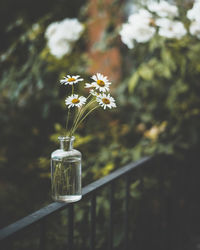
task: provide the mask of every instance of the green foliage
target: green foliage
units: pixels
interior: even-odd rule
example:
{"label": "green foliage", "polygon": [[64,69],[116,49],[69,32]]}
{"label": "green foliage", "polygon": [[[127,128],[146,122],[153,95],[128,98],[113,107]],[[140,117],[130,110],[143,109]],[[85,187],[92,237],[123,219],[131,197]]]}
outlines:
{"label": "green foliage", "polygon": [[[65,86],[58,86],[59,79],[67,73],[79,74],[89,79],[86,67],[90,64],[87,52],[87,34],[74,46],[71,54],[59,60],[52,56],[47,48],[44,33],[47,25],[53,21],[60,20],[66,17],[75,17],[80,9],[81,1],[67,1],[63,6],[59,0],[59,4],[51,2],[48,10],[41,10],[44,14],[37,14],[30,20],[25,14],[22,19],[18,18],[20,7],[15,18],[7,17],[7,21],[0,31],[3,36],[0,59],[1,63],[0,88],[0,121],[1,125],[0,140],[0,167],[1,173],[0,190],[0,199],[5,206],[1,206],[1,226],[8,224],[50,202],[50,153],[59,147],[57,139],[60,134],[65,134],[66,110],[64,99],[68,90]],[[200,103],[199,99],[200,87],[199,83],[200,75],[200,41],[188,34],[180,40],[168,40],[158,36],[154,36],[149,43],[136,45],[132,51],[121,46],[122,62],[122,73],[121,80],[114,90],[118,107],[112,112],[106,114],[98,109],[88,120],[83,122],[76,134],[75,148],[79,149],[83,154],[83,186],[110,173],[115,169],[131,161],[135,161],[145,155],[164,153],[181,157],[190,149],[196,151],[200,145],[200,138],[199,134],[200,126]],[[93,47],[105,52],[107,48],[118,45],[120,39],[116,39],[119,29],[116,25],[118,16],[114,15],[120,7],[120,1],[114,1],[115,8],[111,10],[112,17],[98,43]],[[49,244],[61,249],[66,241],[65,231],[68,224],[64,212],[52,219],[49,226],[52,230],[48,234]],[[75,231],[75,238],[78,244],[88,248],[87,236],[88,201],[76,209],[76,226],[79,230]],[[134,202],[135,212],[132,216],[134,220],[140,213],[142,192],[140,189],[141,181],[135,177],[131,185],[130,194]],[[108,192],[102,191],[97,201],[97,213],[99,221],[107,221],[109,211]],[[106,248],[101,232],[106,232],[108,226],[104,227],[103,223],[99,223],[97,234],[97,248]],[[156,189],[158,181],[150,174],[144,177],[144,186],[146,190]],[[118,197],[116,202],[120,212],[124,207],[120,200],[123,196],[123,183],[117,183]],[[116,227],[117,233],[114,239],[115,246],[120,248],[120,244],[123,234],[120,230],[120,219]],[[103,1],[98,1],[100,11],[104,9]],[[6,32],[9,36],[8,44],[4,42]],[[164,182],[165,186],[170,189],[171,184]],[[79,229],[84,235],[80,238]],[[83,21],[87,16],[80,16]],[[150,195],[149,203],[153,206]],[[39,25],[33,27],[34,22]],[[91,22],[88,17],[87,23]],[[79,90],[84,93],[84,89]]]}
{"label": "green foliage", "polygon": [[[122,93],[129,95],[129,106],[125,105],[127,109],[131,107],[134,111],[131,117],[129,123],[134,131],[142,136],[138,144],[136,145],[134,154],[138,157],[143,154],[159,152],[180,155],[181,152],[192,147],[196,147],[199,143],[199,113],[200,109],[199,100],[199,76],[200,78],[199,65],[200,61],[197,55],[200,53],[200,45],[197,39],[188,35],[180,40],[165,40],[158,36],[154,37],[146,46],[146,51],[142,45],[140,50],[140,44],[137,45],[137,49],[133,50],[133,54],[129,52],[129,57],[134,56],[134,61],[138,58],[147,58],[137,65],[133,62],[132,66],[133,72],[129,79],[127,89],[125,87]],[[160,129],[161,123],[165,123],[165,127]]]}
{"label": "green foliage", "polygon": [[[58,60],[49,53],[44,35],[47,26],[52,22],[56,20],[61,20],[66,17],[73,17],[77,15],[84,1],[77,1],[65,3],[57,3],[53,13],[50,8],[43,9],[42,13],[37,11],[33,13],[34,6],[41,5],[40,1],[35,1],[32,9],[27,9],[34,15],[33,19],[26,15],[22,6],[18,6],[14,9],[10,9],[6,19],[2,19],[0,33],[2,38],[0,48],[0,73],[0,121],[1,125],[0,140],[0,159],[1,179],[0,184],[2,188],[0,194],[1,200],[6,209],[1,206],[1,227],[27,214],[49,202],[50,179],[49,170],[49,154],[54,148],[54,144],[50,139],[52,133],[54,133],[54,124],[59,123],[64,124],[65,118],[64,101],[65,89],[59,86],[59,79],[68,72],[72,73],[84,73],[87,63],[87,56],[82,51],[85,45],[84,40],[79,40],[70,55]],[[7,4],[4,0],[4,6],[0,9],[6,12]],[[34,193],[33,197],[28,198],[30,193]],[[53,8],[54,4],[45,3]],[[43,191],[38,193],[37,187]],[[77,4],[76,8],[70,6]],[[13,10],[15,15],[10,15]],[[1,17],[5,17],[5,12]]]}

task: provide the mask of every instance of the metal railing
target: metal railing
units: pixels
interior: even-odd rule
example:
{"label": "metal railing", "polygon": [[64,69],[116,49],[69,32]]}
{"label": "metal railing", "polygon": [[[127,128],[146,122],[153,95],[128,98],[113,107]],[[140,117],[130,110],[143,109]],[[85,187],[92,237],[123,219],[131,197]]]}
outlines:
{"label": "metal railing", "polygon": [[[128,237],[129,223],[129,216],[130,186],[130,172],[137,168],[138,168],[150,163],[153,157],[146,157],[135,163],[131,163],[123,167],[118,169],[110,174],[88,185],[82,189],[83,198],[91,194],[90,201],[90,231],[89,235],[90,241],[90,249],[95,250],[96,234],[96,203],[97,191],[103,187],[109,185],[109,201],[110,205],[109,216],[108,236],[109,240],[108,245],[108,249],[113,249],[113,211],[114,193],[115,191],[114,186],[115,180],[125,176],[125,195],[124,199],[125,205],[123,214],[124,220],[123,231],[124,229],[124,250],[128,249],[129,241]],[[62,203],[54,202],[43,208],[35,212],[0,230],[0,239],[2,243],[10,240],[20,232],[25,230],[34,224],[39,223],[40,225],[40,240],[39,249],[46,250],[46,221],[48,217],[64,209],[68,209],[68,249],[72,250],[74,245],[74,203]]]}

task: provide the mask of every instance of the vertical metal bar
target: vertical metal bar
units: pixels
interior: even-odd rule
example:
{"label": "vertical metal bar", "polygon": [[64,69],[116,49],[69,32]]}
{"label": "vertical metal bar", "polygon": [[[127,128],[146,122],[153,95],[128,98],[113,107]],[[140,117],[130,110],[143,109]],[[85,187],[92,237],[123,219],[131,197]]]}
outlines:
{"label": "vertical metal bar", "polygon": [[129,205],[130,189],[130,175],[127,174],[125,177],[125,203],[124,220],[124,228],[125,226],[124,231],[125,235],[124,236],[124,241],[125,239],[124,246],[125,248],[123,249],[128,250],[129,248]]}
{"label": "vertical metal bar", "polygon": [[135,235],[132,235],[132,242],[135,243],[135,248],[138,249],[146,249],[148,244],[147,243],[147,236],[148,236],[146,228],[146,215],[145,206],[148,201],[145,201],[144,198],[144,180],[143,176],[144,174],[143,167],[141,170],[139,167],[137,174],[137,179],[138,179],[140,183],[138,188],[141,194],[140,195],[139,208],[138,216],[136,219],[136,227]]}
{"label": "vertical metal bar", "polygon": [[113,210],[114,212],[113,208],[114,194],[114,182],[111,182],[110,187],[110,207],[109,222],[109,249],[112,250],[113,248]]}
{"label": "vertical metal bar", "polygon": [[91,229],[90,236],[90,244],[91,250],[95,250],[95,245],[96,229],[96,195],[94,192],[91,199],[91,211],[90,209],[91,217],[91,227],[90,231]]}
{"label": "vertical metal bar", "polygon": [[160,203],[160,209],[159,214],[160,214],[158,222],[158,227],[160,235],[160,250],[169,249],[169,242],[166,238],[166,229],[165,227],[167,226],[166,211],[167,204],[166,203],[166,197],[164,183],[164,176],[166,176],[166,174],[164,174],[164,171],[166,167],[166,163],[165,160],[162,164],[162,167],[159,167],[158,170],[158,188],[159,186],[158,193],[158,199]]}
{"label": "vertical metal bar", "polygon": [[43,219],[40,223],[40,231],[41,229],[40,234],[40,250],[45,250],[46,248],[46,219]]}
{"label": "vertical metal bar", "polygon": [[68,238],[69,250],[73,250],[74,240],[73,242],[74,232],[74,205],[72,204],[70,204],[68,212],[69,223],[68,224]]}

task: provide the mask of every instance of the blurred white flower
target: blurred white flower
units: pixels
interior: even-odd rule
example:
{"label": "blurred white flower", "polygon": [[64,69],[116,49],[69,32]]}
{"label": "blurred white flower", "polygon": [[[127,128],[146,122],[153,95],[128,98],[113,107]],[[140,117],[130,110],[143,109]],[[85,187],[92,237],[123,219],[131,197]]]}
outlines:
{"label": "blurred white flower", "polygon": [[53,34],[55,34],[56,31],[59,25],[59,22],[54,22],[50,24],[47,28],[45,32],[45,37],[48,39],[50,39]]}
{"label": "blurred white flower", "polygon": [[160,36],[162,36],[168,38],[174,38],[179,39],[183,37],[187,32],[182,22],[178,21],[173,21],[166,18],[161,18],[156,20],[156,24],[160,27],[158,32]]}
{"label": "blurred white flower", "polygon": [[163,17],[174,17],[178,16],[178,10],[177,6],[169,4],[167,1],[160,1],[159,3],[157,2],[152,2],[148,5],[148,9],[152,12],[156,13],[158,16]]}
{"label": "blurred white flower", "polygon": [[187,11],[187,18],[191,20],[192,21],[196,21],[200,22],[200,1],[198,0],[199,1],[195,1],[192,8],[191,9]]}
{"label": "blurred white flower", "polygon": [[48,45],[50,51],[55,57],[60,58],[66,54],[69,54],[71,50],[72,43],[79,39],[80,36],[83,31],[84,27],[83,26],[78,20],[74,18],[72,19],[67,18],[63,20],[64,21],[51,23],[47,28],[45,34],[46,39],[47,37]]}
{"label": "blurred white flower", "polygon": [[196,0],[193,5],[193,7],[189,10],[187,12],[187,18],[191,20],[191,23],[189,29],[190,34],[197,37],[199,40],[200,38],[200,0]]}
{"label": "blurred white flower", "polygon": [[122,25],[122,28],[120,32],[122,42],[125,43],[131,50],[134,46],[134,40],[135,40],[139,43],[144,43],[149,41],[153,36],[155,34],[156,30],[153,24],[154,24],[154,20],[151,14],[151,13],[144,9],[142,9],[137,13],[135,13],[129,16],[128,21],[128,22]]}
{"label": "blurred white flower", "polygon": [[136,25],[134,24],[139,25],[140,23],[149,25],[150,20],[152,19],[152,14],[146,10],[145,9],[141,9],[137,12],[139,13],[135,13],[129,16],[128,21],[130,23]]}
{"label": "blurred white flower", "polygon": [[55,38],[52,37],[48,42],[48,46],[50,50],[50,53],[55,56],[55,57],[59,59],[63,57],[65,54],[69,54],[71,51],[71,46],[70,44],[66,39],[62,38],[55,37]]}
{"label": "blurred white flower", "polygon": [[65,39],[72,42],[78,40],[83,30],[83,26],[78,20],[74,18],[72,19],[66,18],[61,22],[59,23],[59,27],[58,32],[60,33],[60,37],[62,33],[62,35]]}
{"label": "blurred white flower", "polygon": [[124,44],[126,44],[129,49],[133,49],[134,47],[134,40],[133,40],[134,38],[132,30],[133,30],[133,25],[128,23],[126,23],[122,25],[122,28],[120,32],[121,39]]}
{"label": "blurred white flower", "polygon": [[135,40],[139,43],[144,43],[149,41],[154,35],[156,31],[156,29],[155,28],[148,25],[144,24],[141,23],[140,25],[136,26],[134,30],[133,31],[133,35]]}
{"label": "blurred white flower", "polygon": [[190,26],[189,28],[189,32],[190,30],[191,35],[196,36],[199,40],[200,38],[200,20],[199,22],[197,21],[193,21]]}

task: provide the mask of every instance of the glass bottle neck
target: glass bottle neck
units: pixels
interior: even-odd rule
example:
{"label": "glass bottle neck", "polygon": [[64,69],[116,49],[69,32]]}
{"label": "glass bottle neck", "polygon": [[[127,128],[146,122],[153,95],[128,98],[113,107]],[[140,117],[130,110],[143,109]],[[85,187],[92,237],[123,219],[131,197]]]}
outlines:
{"label": "glass bottle neck", "polygon": [[73,143],[75,139],[75,138],[74,136],[70,137],[66,136],[66,137],[64,136],[62,137],[58,137],[58,138],[60,142],[60,148],[65,151],[72,150],[73,148]]}

